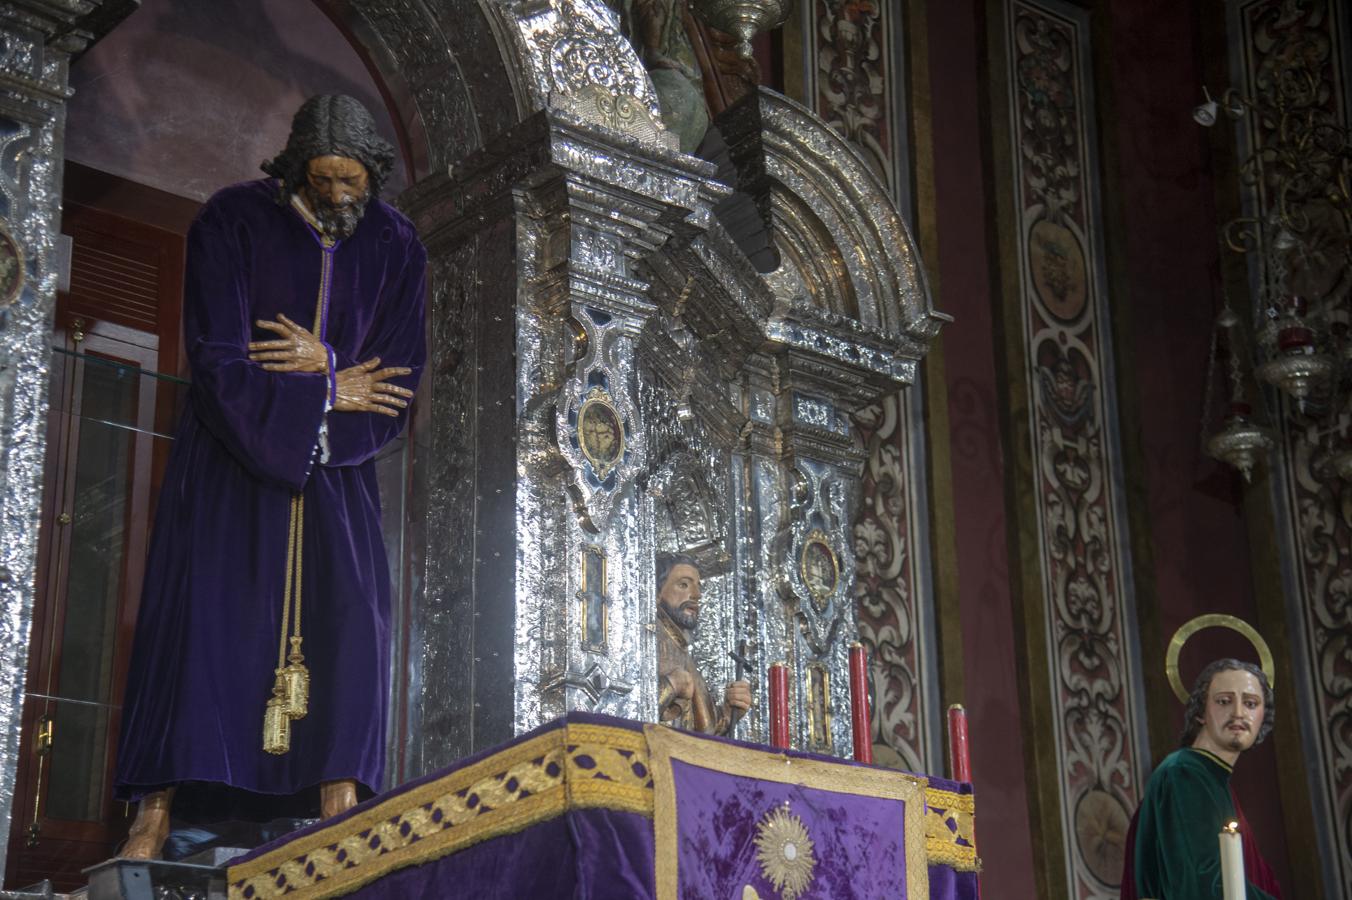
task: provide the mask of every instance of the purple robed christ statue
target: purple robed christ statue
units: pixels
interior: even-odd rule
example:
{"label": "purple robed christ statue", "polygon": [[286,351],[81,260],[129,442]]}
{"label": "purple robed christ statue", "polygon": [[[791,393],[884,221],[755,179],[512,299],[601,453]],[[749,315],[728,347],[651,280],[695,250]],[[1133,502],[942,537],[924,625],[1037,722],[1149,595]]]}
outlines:
{"label": "purple robed christ statue", "polygon": [[[292,185],[274,178],[225,188],[207,202],[189,232],[183,332],[193,378],[158,505],[127,687],[117,763],[116,796],[129,801],[179,786],[176,812],[182,812],[191,792],[219,798],[230,787],[229,813],[257,808],[259,816],[314,814],[320,783],[346,781],[369,793],[381,788],[389,666],[390,588],[373,457],[403,428],[407,403],[389,396],[410,396],[424,359],[423,291],[426,255],[409,220],[376,197],[382,172],[371,172],[373,185],[353,228],[323,233]],[[289,752],[263,752],[263,714],[274,689],[289,560],[296,561],[309,685],[308,713],[291,724]],[[328,355],[327,371],[279,371],[250,357],[250,344],[278,336],[258,326],[284,317],[309,332]],[[385,409],[353,410],[336,379],[375,359],[409,374],[387,378]],[[312,134],[313,155],[356,166],[363,190],[369,162],[345,143],[343,129],[325,121]],[[300,546],[289,547],[293,496],[304,498]],[[311,162],[310,186],[324,173]]]}

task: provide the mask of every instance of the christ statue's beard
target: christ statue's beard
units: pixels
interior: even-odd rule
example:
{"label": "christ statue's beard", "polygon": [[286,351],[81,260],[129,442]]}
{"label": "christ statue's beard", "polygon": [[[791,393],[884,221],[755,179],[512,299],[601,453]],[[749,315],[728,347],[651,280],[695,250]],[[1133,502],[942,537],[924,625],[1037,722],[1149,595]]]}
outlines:
{"label": "christ statue's beard", "polygon": [[699,613],[684,606],[673,608],[668,605],[667,610],[673,622],[686,631],[692,634],[698,630]]}
{"label": "christ statue's beard", "polygon": [[314,203],[314,214],[324,234],[336,240],[346,239],[354,233],[364,213],[371,195],[367,191],[360,199],[352,198],[343,203],[333,204],[325,198],[318,198]]}

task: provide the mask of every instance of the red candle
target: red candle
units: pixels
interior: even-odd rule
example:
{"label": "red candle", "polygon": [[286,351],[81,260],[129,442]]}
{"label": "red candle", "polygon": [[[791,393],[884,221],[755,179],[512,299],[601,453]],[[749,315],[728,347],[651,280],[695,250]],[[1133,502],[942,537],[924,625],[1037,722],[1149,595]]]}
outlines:
{"label": "red candle", "polygon": [[862,644],[856,641],[851,644],[849,661],[850,669],[851,710],[854,756],[855,760],[862,763],[873,763],[871,732],[871,721],[868,688],[866,652]]}
{"label": "red candle", "polygon": [[971,782],[971,770],[966,711],[961,704],[954,704],[949,707],[948,719],[950,761],[950,775],[952,779],[961,782]]}
{"label": "red candle", "polygon": [[788,695],[789,687],[789,667],[783,662],[775,662],[769,666],[770,706],[770,744],[777,749],[786,749],[790,748]]}

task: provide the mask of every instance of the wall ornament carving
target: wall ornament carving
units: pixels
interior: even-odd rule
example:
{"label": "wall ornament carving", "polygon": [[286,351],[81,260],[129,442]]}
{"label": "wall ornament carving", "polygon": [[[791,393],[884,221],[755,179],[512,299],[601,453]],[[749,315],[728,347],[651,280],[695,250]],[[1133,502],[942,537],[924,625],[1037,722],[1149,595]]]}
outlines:
{"label": "wall ornament carving", "polygon": [[[1274,465],[1274,498],[1287,592],[1288,621],[1294,669],[1290,675],[1303,721],[1313,723],[1311,746],[1304,749],[1314,820],[1312,829],[1326,895],[1352,896],[1352,512],[1352,485],[1332,473],[1340,443],[1323,446],[1313,437],[1319,400],[1302,413],[1290,399],[1281,398],[1269,406],[1280,433]],[[1266,109],[1296,107],[1317,132],[1337,133],[1349,127],[1349,18],[1344,5],[1328,0],[1248,0],[1228,6],[1233,69],[1243,73],[1241,92]],[[1295,242],[1300,261],[1282,276],[1290,280],[1291,290],[1308,296],[1319,315],[1335,320],[1345,293],[1337,284],[1346,274],[1346,256],[1326,249],[1347,246],[1345,225],[1327,225],[1321,217],[1337,218],[1320,197],[1311,202],[1302,191],[1318,192],[1297,183],[1305,171],[1303,157],[1294,168],[1280,152],[1284,137],[1276,132],[1281,118],[1245,113],[1242,134],[1249,153],[1278,156],[1282,164],[1269,166],[1269,178],[1251,177],[1244,181],[1245,202],[1256,212],[1231,239],[1238,244],[1266,248],[1263,226],[1282,217],[1268,214],[1277,204],[1291,202],[1279,189],[1284,179],[1296,210],[1316,237],[1312,253],[1304,239]],[[1251,293],[1257,305],[1267,305],[1267,288],[1255,283]],[[1324,167],[1312,185],[1332,177]],[[1317,159],[1325,150],[1320,144],[1310,156]]]}
{"label": "wall ornament carving", "polygon": [[[910,238],[880,182],[838,136],[810,112],[766,93],[751,103],[771,123],[769,139],[742,147],[743,172],[768,171],[766,209],[798,211],[802,230],[781,229],[778,247],[794,254],[789,273],[813,258],[850,258],[825,289],[797,274],[761,275],[711,212],[730,190],[714,180],[714,168],[655,141],[641,141],[559,99],[410,194],[410,207],[435,259],[452,258],[479,319],[456,356],[475,382],[462,406],[438,416],[431,445],[478,444],[478,435],[511,435],[509,454],[460,456],[469,468],[437,475],[471,481],[435,528],[476,535],[470,590],[448,613],[475,622],[472,658],[459,680],[476,685],[475,696],[447,697],[436,719],[470,721],[468,753],[502,731],[521,732],[572,708],[652,719],[656,701],[653,667],[654,550],[687,552],[698,560],[704,582],[699,641],[692,651],[711,686],[740,676],[762,684],[769,661],[793,664],[804,725],[799,739],[834,753],[849,746],[847,651],[855,635],[852,500],[862,462],[849,414],[907,381],[945,316],[933,310]],[[427,593],[437,596],[466,587],[429,563]],[[749,738],[765,732],[764,710],[754,709],[738,728]],[[456,629],[435,626],[452,650],[472,638]],[[554,15],[555,4],[513,5],[518,14]],[[506,677],[499,697],[491,671]],[[572,97],[596,94],[584,84]]]}
{"label": "wall ornament carving", "polygon": [[[616,107],[625,109],[625,116],[633,114],[632,107],[645,109],[649,123],[661,122],[657,94],[640,60],[621,31],[614,12],[601,0],[490,0],[510,35],[531,108],[538,110],[565,102],[560,98],[576,94],[595,96],[597,91],[614,98]],[[592,106],[596,101],[585,96],[576,102]]]}
{"label": "wall ornament carving", "polygon": [[595,84],[589,84],[574,91],[550,94],[550,107],[572,115],[580,119],[634,138],[642,142],[658,142],[673,150],[679,149],[679,139],[673,132],[666,130],[659,119],[655,119],[647,108],[627,95],[617,95]]}
{"label": "wall ornament carving", "polygon": [[916,247],[884,184],[853,146],[811,111],[787,98],[763,89],[746,97],[717,119],[738,170],[738,188],[753,196],[780,252],[782,264],[765,278],[776,295],[776,307],[765,326],[773,339],[875,372],[881,381],[913,382],[916,362],[948,317],[933,309]]}
{"label": "wall ornament carving", "polygon": [[[1141,675],[1133,665],[1134,621],[1129,608],[1132,594],[1111,349],[1098,200],[1088,14],[1055,0],[1006,0],[1005,34],[1014,213],[1007,225],[1017,228],[1017,297],[1010,300],[1023,372],[1010,374],[1026,383],[1029,446],[1018,452],[1027,453],[1031,495],[1019,526],[1035,555],[1036,569],[1028,574],[1024,590],[1039,592],[1026,615],[1028,652],[1048,659],[1050,684],[1031,688],[1032,704],[1048,704],[1055,736],[1035,765],[1057,788],[1057,810],[1043,826],[1060,830],[1063,873],[1050,873],[1073,900],[1114,897],[1122,870],[1125,823],[1140,797],[1144,730],[1140,709]],[[1049,867],[1058,865],[1053,849],[1044,860]]]}
{"label": "wall ornament carving", "polygon": [[13,236],[7,222],[0,218],[0,308],[8,306],[16,301],[22,292],[26,279],[24,254],[22,246]]}
{"label": "wall ornament carving", "polygon": [[579,317],[588,335],[589,355],[578,364],[578,373],[567,382],[557,403],[556,424],[560,452],[571,467],[573,474],[571,489],[585,528],[598,531],[609,518],[616,497],[647,464],[646,444],[642,430],[637,428],[638,412],[629,392],[624,386],[630,371],[627,363],[620,360],[605,361],[602,351],[615,343],[610,329],[623,327],[620,322],[600,310],[584,307]]}

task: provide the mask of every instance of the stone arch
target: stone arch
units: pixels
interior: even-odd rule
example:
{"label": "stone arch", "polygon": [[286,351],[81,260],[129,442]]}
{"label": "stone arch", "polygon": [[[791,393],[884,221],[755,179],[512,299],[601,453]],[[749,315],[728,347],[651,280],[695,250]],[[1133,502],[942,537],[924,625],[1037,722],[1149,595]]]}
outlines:
{"label": "stone arch", "polygon": [[633,49],[620,32],[613,12],[600,0],[338,0],[314,0],[366,53],[367,62],[387,89],[387,103],[396,111],[412,150],[415,181],[461,159],[534,112],[595,85],[609,94],[632,98],[657,118],[657,95]]}
{"label": "stone arch", "polygon": [[[492,33],[481,4],[458,4],[469,8],[457,12],[453,38],[442,29],[440,19],[453,15],[445,10],[439,19],[431,3],[420,0],[315,0],[316,4],[347,34],[385,90],[385,99],[405,137],[414,182],[480,146],[484,132],[502,131],[515,121],[516,105],[510,85],[496,90],[492,88],[506,79],[496,37]],[[466,66],[480,73],[477,97],[464,73]],[[511,121],[497,121],[510,115]]]}

